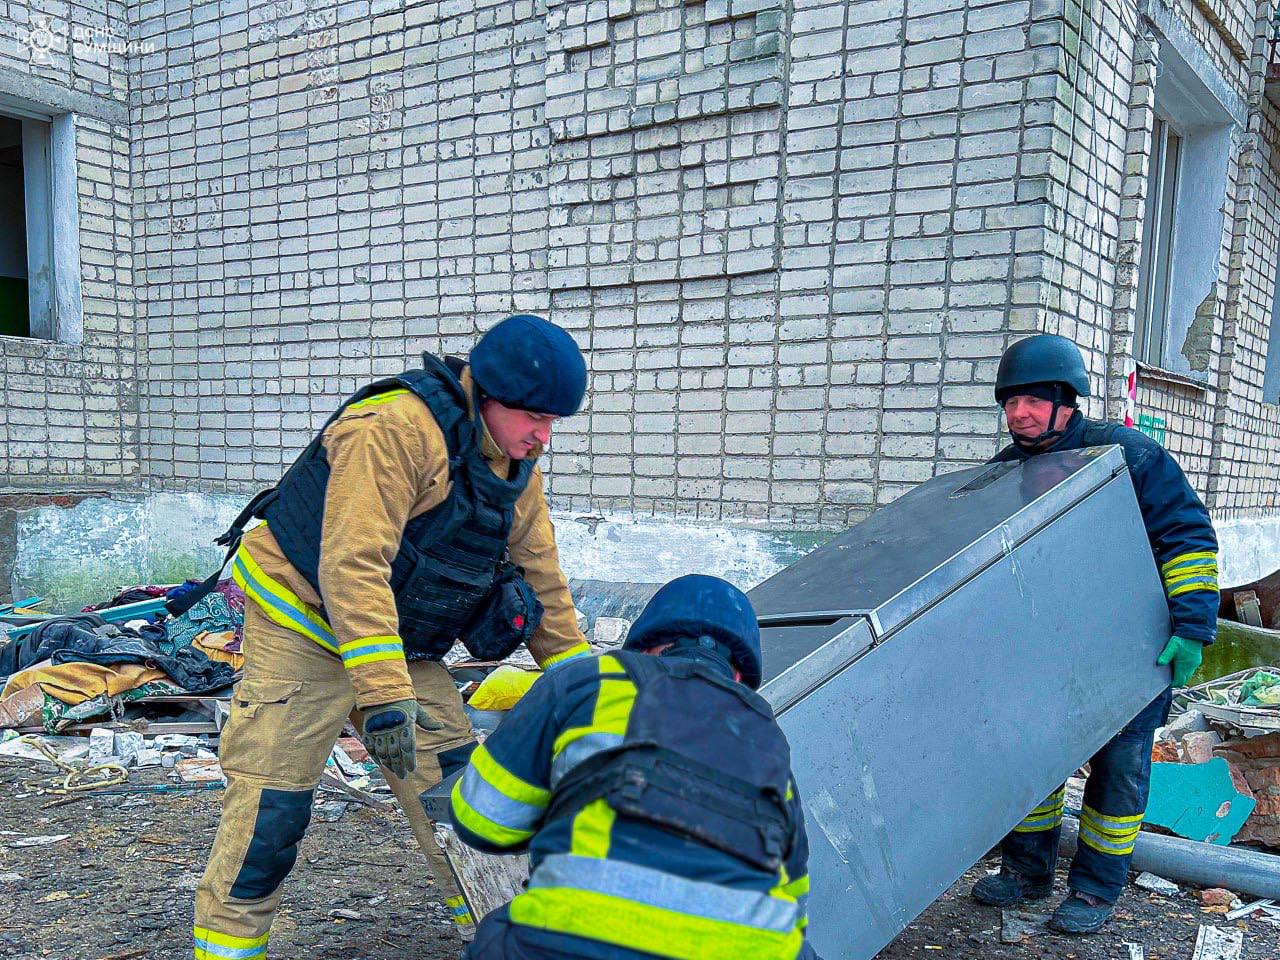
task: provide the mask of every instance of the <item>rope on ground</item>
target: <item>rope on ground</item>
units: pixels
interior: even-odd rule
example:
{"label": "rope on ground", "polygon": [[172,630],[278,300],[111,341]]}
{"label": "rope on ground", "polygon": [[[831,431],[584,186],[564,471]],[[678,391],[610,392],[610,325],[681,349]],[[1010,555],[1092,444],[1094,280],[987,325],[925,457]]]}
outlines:
{"label": "rope on ground", "polygon": [[24,785],[27,790],[43,794],[72,794],[122,784],[128,782],[128,772],[125,767],[117,763],[78,766],[65,761],[45,742],[33,737],[22,737],[20,741],[33,747],[58,768],[60,772],[49,777],[27,780]]}

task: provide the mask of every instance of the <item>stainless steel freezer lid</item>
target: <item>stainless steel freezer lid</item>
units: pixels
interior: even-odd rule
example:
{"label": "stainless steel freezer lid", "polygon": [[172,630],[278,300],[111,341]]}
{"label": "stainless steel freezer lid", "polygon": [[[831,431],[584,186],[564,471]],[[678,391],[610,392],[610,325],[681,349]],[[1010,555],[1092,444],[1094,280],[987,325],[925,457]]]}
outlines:
{"label": "stainless steel freezer lid", "polygon": [[765,684],[792,669],[838,636],[851,654],[845,664],[860,652],[847,635],[853,618],[865,618],[873,644],[1008,553],[1035,532],[1126,469],[1121,449],[1111,446],[1044,454],[1024,463],[993,464],[949,474],[919,486],[751,590],[748,594],[762,626]]}

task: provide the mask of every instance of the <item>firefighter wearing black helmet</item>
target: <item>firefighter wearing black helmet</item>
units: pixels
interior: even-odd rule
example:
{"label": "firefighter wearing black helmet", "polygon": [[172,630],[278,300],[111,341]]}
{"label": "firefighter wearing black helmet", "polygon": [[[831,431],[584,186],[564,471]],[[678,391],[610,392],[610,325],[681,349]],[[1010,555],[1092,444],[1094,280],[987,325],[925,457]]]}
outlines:
{"label": "firefighter wearing black helmet", "polygon": [[[1042,453],[1113,444],[1121,447],[1132,478],[1154,559],[1161,573],[1170,611],[1171,637],[1162,651],[1151,651],[1160,664],[1171,664],[1173,685],[1183,687],[1200,664],[1203,646],[1214,640],[1218,604],[1216,535],[1205,507],[1168,451],[1144,434],[1115,423],[1089,420],[1077,408],[1079,398],[1090,396],[1089,378],[1079,349],[1067,338],[1044,334],[1022,340],[1005,351],[996,376],[995,397],[1002,408],[1013,441],[992,462],[1024,461]],[[1097,931],[1108,919],[1123,888],[1148,798],[1152,742],[1155,729],[1167,720],[1171,691],[1167,690],[1136,717],[1092,758],[1081,814],[1078,849],[1068,877],[1068,895],[1051,918],[1050,927],[1066,934]],[[1028,815],[1003,842],[1001,872],[981,879],[972,890],[975,898],[984,903],[1002,906],[1051,895],[1063,809],[1063,789],[1059,789]]]}

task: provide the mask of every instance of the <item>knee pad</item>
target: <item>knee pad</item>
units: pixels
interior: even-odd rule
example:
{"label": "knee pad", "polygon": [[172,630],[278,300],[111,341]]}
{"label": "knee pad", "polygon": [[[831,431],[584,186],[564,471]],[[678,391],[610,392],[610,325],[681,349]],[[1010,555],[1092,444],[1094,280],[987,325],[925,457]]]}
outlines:
{"label": "knee pad", "polygon": [[291,870],[296,861],[298,848],[310,820],[313,790],[295,791],[262,789],[252,836],[241,868],[230,890],[230,897],[251,900],[266,897],[276,890]]}

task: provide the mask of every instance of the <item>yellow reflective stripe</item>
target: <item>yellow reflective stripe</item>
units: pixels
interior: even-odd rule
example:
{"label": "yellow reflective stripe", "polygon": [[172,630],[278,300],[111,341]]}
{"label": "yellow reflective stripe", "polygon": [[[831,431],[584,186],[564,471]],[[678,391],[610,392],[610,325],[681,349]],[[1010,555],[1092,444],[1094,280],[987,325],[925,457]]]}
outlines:
{"label": "yellow reflective stripe", "polygon": [[[1079,835],[1080,842],[1103,854],[1118,856],[1124,856],[1132,853],[1139,833],[1142,815],[1137,816],[1138,822],[1122,828],[1109,828],[1097,822],[1095,818],[1100,815],[1086,807],[1081,816]],[[1133,818],[1107,818],[1126,821]]]}
{"label": "yellow reflective stripe", "polygon": [[1029,823],[1025,821],[1014,827],[1014,833],[1029,833],[1044,832],[1056,829],[1060,824],[1060,820]]}
{"label": "yellow reflective stripe", "polygon": [[799,925],[785,934],[660,908],[594,891],[572,888],[549,887],[529,889],[510,903],[510,918],[514,923],[577,936],[675,960],[704,960],[708,957],[731,957],[735,960],[771,960],[796,957],[804,939]]}
{"label": "yellow reflective stripe", "polygon": [[1216,577],[1218,569],[1216,564],[1203,564],[1178,569],[1167,574],[1164,578],[1166,582],[1175,582],[1197,576],[1211,576]]}
{"label": "yellow reflective stripe", "polygon": [[1060,798],[1056,803],[1044,805],[1036,808],[1029,813],[1025,819],[1052,814],[1061,811],[1064,806],[1064,802]]}
{"label": "yellow reflective stripe", "polygon": [[450,910],[453,921],[459,925],[467,925],[474,924],[474,920],[466,904],[465,898],[461,895],[445,898],[446,904]]}
{"label": "yellow reflective stripe", "polygon": [[369,406],[384,404],[400,396],[407,394],[409,391],[403,388],[400,388],[373,395],[350,405],[345,409],[353,410]]}
{"label": "yellow reflective stripe", "polygon": [[784,882],[781,888],[782,893],[793,898],[798,898],[807,894],[810,892],[810,879],[807,874],[789,882]]}
{"label": "yellow reflective stripe", "polygon": [[1194,582],[1186,583],[1173,587],[1168,590],[1168,597],[1173,598],[1188,593],[1199,591],[1218,592],[1218,586],[1216,579],[1211,582]]}
{"label": "yellow reflective stripe", "polygon": [[237,553],[232,568],[233,579],[271,620],[312,640],[330,652],[338,655],[337,641],[325,620],[308,605],[282,584],[266,574],[243,546]]}
{"label": "yellow reflective stripe", "polygon": [[473,751],[470,758],[470,764],[487,783],[506,797],[531,806],[546,807],[549,803],[551,795],[549,790],[531,784],[509,771],[494,759],[482,742]]}
{"label": "yellow reflective stripe", "polygon": [[611,838],[611,831],[617,815],[604,798],[598,798],[587,805],[574,816],[571,833],[571,854],[600,859],[608,857]]}
{"label": "yellow reflective stripe", "polygon": [[1161,573],[1165,574],[1180,564],[1195,560],[1211,560],[1216,564],[1217,555],[1215,551],[1199,551],[1180,555],[1173,558],[1161,565]]}
{"label": "yellow reflective stripe", "polygon": [[[637,692],[635,686],[624,674],[620,662],[610,655],[604,655],[598,658],[598,668],[601,675],[600,687],[594,707],[592,721],[589,726],[571,727],[559,734],[553,744],[553,759],[558,756],[569,744],[582,737],[597,733],[607,733],[624,736]],[[606,675],[615,672],[623,674],[615,679]]]}
{"label": "yellow reflective stripe", "polygon": [[1144,812],[1132,815],[1114,816],[1103,814],[1087,805],[1082,808],[1082,820],[1086,820],[1107,831],[1122,830],[1138,830],[1145,817]]}
{"label": "yellow reflective stripe", "polygon": [[399,637],[393,635],[359,638],[340,644],[339,650],[344,666],[349,669],[370,663],[404,659],[403,645]]}
{"label": "yellow reflective stripe", "polygon": [[234,936],[196,926],[193,930],[195,960],[258,960],[266,957],[269,933],[251,938]]}
{"label": "yellow reflective stripe", "polygon": [[1109,841],[1089,830],[1081,828],[1078,837],[1079,842],[1104,855],[1117,856],[1126,856],[1132,854],[1136,843],[1136,838],[1132,841],[1123,843]]}
{"label": "yellow reflective stripe", "polygon": [[511,828],[494,822],[477,811],[466,801],[461,792],[463,781],[461,777],[455,784],[451,792],[451,810],[456,821],[477,836],[498,846],[514,846],[532,837],[534,831]]}
{"label": "yellow reflective stripe", "polygon": [[571,659],[590,655],[590,647],[585,643],[579,643],[562,652],[553,655],[545,659],[539,664],[541,668],[545,670]]}

